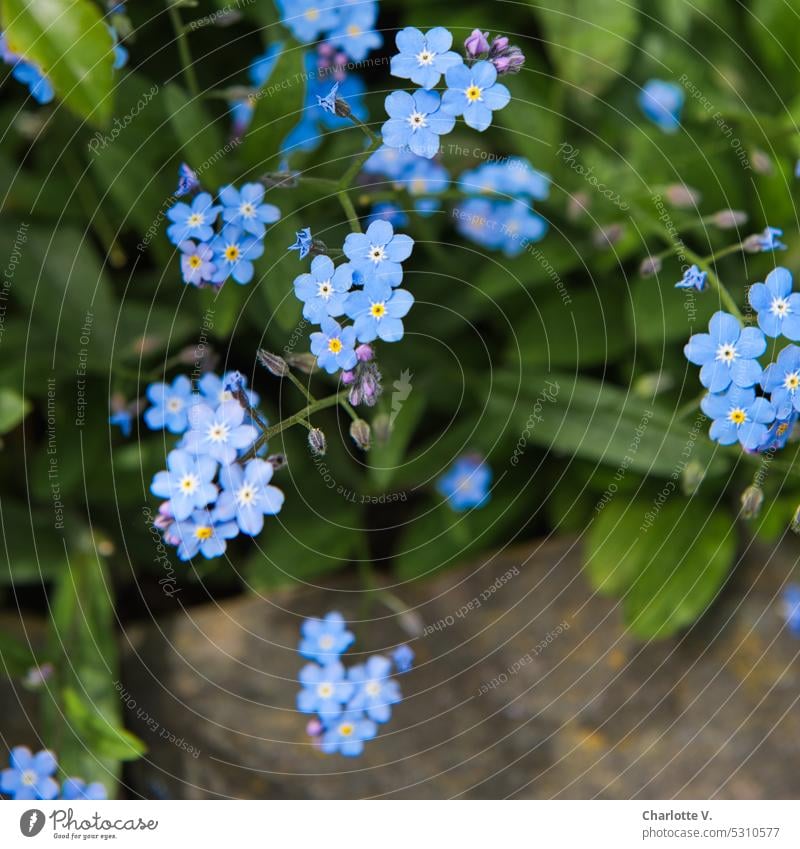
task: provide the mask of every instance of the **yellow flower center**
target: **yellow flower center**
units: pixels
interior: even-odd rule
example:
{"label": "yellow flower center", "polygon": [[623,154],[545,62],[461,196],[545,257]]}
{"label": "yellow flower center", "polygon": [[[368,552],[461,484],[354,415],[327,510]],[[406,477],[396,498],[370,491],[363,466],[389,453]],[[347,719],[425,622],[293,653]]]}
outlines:
{"label": "yellow flower center", "polygon": [[328,635],[323,635],[319,640],[319,645],[322,649],[327,650],[331,649],[334,644],[334,640],[332,636]]}
{"label": "yellow flower center", "polygon": [[330,353],[337,354],[342,351],[343,346],[340,338],[335,337],[328,340],[328,349]]}
{"label": "yellow flower center", "polygon": [[352,735],[355,729],[353,724],[349,723],[342,723],[339,727],[339,731],[341,735],[347,737]]}
{"label": "yellow flower center", "polygon": [[426,188],[426,180],[423,178],[416,178],[411,181],[410,188],[410,192],[413,194],[421,194],[425,192]]}
{"label": "yellow flower center", "polygon": [[316,21],[319,17],[320,13],[317,8],[310,8],[304,12],[305,18],[309,21]]}
{"label": "yellow flower center", "polygon": [[347,29],[348,34],[351,36],[357,36],[361,34],[361,30],[357,25],[351,24]]}
{"label": "yellow flower center", "polygon": [[240,251],[238,246],[234,244],[230,244],[225,248],[224,255],[225,259],[229,262],[235,262],[239,257]]}
{"label": "yellow flower center", "polygon": [[209,526],[199,526],[195,531],[195,535],[197,539],[202,540],[206,540],[211,538],[213,534],[213,529]]}
{"label": "yellow flower center", "polygon": [[371,305],[370,310],[371,315],[376,319],[380,319],[386,312],[386,305],[382,302],[376,302]]}
{"label": "yellow flower center", "polygon": [[784,384],[786,388],[793,392],[800,387],[800,375],[798,372],[787,374]]}
{"label": "yellow flower center", "polygon": [[318,695],[322,698],[330,698],[333,694],[333,686],[329,683],[323,683],[318,686],[317,691]]}
{"label": "yellow flower center", "polygon": [[470,103],[476,102],[481,99],[482,92],[481,88],[473,84],[465,92],[466,96]]}
{"label": "yellow flower center", "polygon": [[197,488],[199,484],[199,481],[195,475],[191,474],[186,474],[181,478],[179,485],[180,490],[186,494],[192,494]]}
{"label": "yellow flower center", "polygon": [[782,423],[777,427],[776,432],[776,436],[781,436],[787,431],[789,426],[788,423]]}
{"label": "yellow flower center", "polygon": [[198,255],[192,255],[189,259],[189,264],[191,268],[195,269],[201,266],[202,261]]}
{"label": "yellow flower center", "polygon": [[747,416],[745,411],[741,408],[735,408],[729,411],[728,417],[730,421],[736,425],[740,425],[747,421]]}

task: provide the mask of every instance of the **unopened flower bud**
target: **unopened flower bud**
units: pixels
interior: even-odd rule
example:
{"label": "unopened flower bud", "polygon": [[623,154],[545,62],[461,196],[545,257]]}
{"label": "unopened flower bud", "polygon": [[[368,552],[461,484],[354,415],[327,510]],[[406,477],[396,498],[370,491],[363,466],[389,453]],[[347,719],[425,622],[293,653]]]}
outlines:
{"label": "unopened flower bud", "polygon": [[658,257],[654,257],[650,256],[643,260],[640,265],[639,270],[640,276],[644,278],[649,278],[659,273],[662,268],[662,260]]}
{"label": "unopened flower bud", "polygon": [[698,191],[683,184],[672,184],[667,186],[664,193],[667,200],[673,207],[683,209],[696,208],[702,197]]}
{"label": "unopened flower bud", "polygon": [[314,373],[317,369],[317,363],[316,358],[313,354],[307,353],[301,354],[290,354],[286,356],[286,363],[291,367],[303,373],[310,374]]}
{"label": "unopened flower bud", "polygon": [[503,51],[507,49],[510,43],[508,37],[504,36],[499,36],[494,38],[491,44],[491,49],[492,55],[499,55]]}
{"label": "unopened flower bud", "polygon": [[592,235],[592,239],[595,246],[599,249],[612,247],[618,243],[623,237],[625,233],[624,224],[616,223],[603,227],[597,228]]}
{"label": "unopened flower bud", "polygon": [[262,366],[272,374],[278,377],[286,377],[289,373],[289,367],[286,361],[280,356],[264,349],[260,349],[257,354],[257,359]]}
{"label": "unopened flower bud", "polygon": [[745,489],[741,496],[741,516],[745,519],[751,519],[759,516],[764,499],[764,495],[762,489],[754,484],[752,484]]}
{"label": "unopened flower bud", "polygon": [[464,46],[465,51],[468,58],[475,58],[489,50],[488,33],[484,33],[478,29],[474,29],[465,41]]}
{"label": "unopened flower bud", "polygon": [[769,156],[763,150],[755,149],[752,153],[750,159],[751,165],[754,171],[761,175],[767,176],[771,175],[774,171],[773,163]]}
{"label": "unopened flower bud", "polygon": [[321,722],[316,717],[307,722],[306,731],[309,737],[315,738],[320,736],[324,730]]}
{"label": "unopened flower bud", "polygon": [[569,196],[567,207],[567,215],[570,221],[576,221],[587,213],[591,204],[591,198],[587,192],[579,191],[574,194]]}
{"label": "unopened flower bud", "polygon": [[327,449],[327,442],[324,432],[318,428],[312,428],[308,434],[308,442],[309,448],[313,456],[324,456]]}
{"label": "unopened flower bud", "polygon": [[352,110],[346,101],[337,97],[335,100],[335,114],[340,117],[348,118],[352,114]]}
{"label": "unopened flower bud", "polygon": [[270,463],[275,471],[282,469],[287,463],[286,456],[283,454],[278,453],[278,454],[269,455],[266,459],[266,462]]}
{"label": "unopened flower bud", "polygon": [[355,372],[351,370],[346,370],[341,373],[340,378],[343,385],[348,386],[353,384],[355,380]]}
{"label": "unopened flower bud", "polygon": [[362,344],[355,348],[355,353],[359,362],[370,362],[374,357],[374,350],[370,344]]}
{"label": "unopened flower bud", "polygon": [[496,69],[498,75],[519,73],[525,62],[525,56],[518,47],[511,46],[504,54],[491,59]]}
{"label": "unopened flower bud", "polygon": [[362,419],[356,419],[351,423],[350,430],[350,435],[359,448],[365,451],[369,450],[371,443],[371,432],[369,424]]}
{"label": "unopened flower bud", "polygon": [[702,465],[695,460],[689,462],[683,471],[681,479],[681,485],[683,493],[687,496],[694,495],[699,488],[705,476],[705,471]]}
{"label": "unopened flower bud", "polygon": [[744,225],[748,219],[747,213],[741,210],[724,209],[715,213],[711,218],[711,222],[717,227],[721,229],[733,229]]}

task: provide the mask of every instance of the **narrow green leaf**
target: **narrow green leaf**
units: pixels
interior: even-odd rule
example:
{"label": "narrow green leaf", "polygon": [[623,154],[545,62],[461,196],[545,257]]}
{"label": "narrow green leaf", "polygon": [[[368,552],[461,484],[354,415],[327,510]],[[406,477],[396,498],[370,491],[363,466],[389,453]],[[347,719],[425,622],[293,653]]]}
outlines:
{"label": "narrow green leaf", "polygon": [[0,434],[4,434],[15,428],[21,422],[31,409],[30,403],[23,397],[13,390],[8,388],[2,387],[0,390]]}

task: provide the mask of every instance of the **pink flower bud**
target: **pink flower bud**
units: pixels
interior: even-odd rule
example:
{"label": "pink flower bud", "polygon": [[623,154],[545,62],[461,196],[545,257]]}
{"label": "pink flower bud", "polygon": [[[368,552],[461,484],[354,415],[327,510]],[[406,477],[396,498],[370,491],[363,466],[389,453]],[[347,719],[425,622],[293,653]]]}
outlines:
{"label": "pink flower bud", "polygon": [[464,46],[466,53],[469,58],[475,58],[481,54],[489,51],[488,33],[482,33],[479,29],[475,29],[465,41]]}
{"label": "pink flower bud", "polygon": [[374,349],[368,344],[361,344],[355,349],[355,353],[360,363],[361,362],[370,362],[374,357]]}

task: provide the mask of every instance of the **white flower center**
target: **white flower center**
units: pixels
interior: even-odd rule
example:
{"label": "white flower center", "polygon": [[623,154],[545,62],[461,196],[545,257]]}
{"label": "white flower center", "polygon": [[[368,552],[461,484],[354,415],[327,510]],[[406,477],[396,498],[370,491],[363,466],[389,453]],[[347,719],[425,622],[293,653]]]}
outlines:
{"label": "white flower center", "polygon": [[213,443],[225,443],[228,439],[230,431],[230,427],[226,424],[222,422],[214,422],[207,428],[207,439]]}
{"label": "white flower center", "polygon": [[218,400],[220,404],[228,401],[233,400],[233,395],[229,390],[223,389],[218,393]]}
{"label": "white flower center", "polygon": [[380,695],[381,690],[381,686],[379,682],[375,681],[371,681],[366,684],[365,690],[369,696],[375,697]]}
{"label": "white flower center", "polygon": [[177,397],[171,397],[167,402],[167,409],[171,412],[178,412],[182,410],[184,406],[184,403],[182,399]]}
{"label": "white flower center", "polygon": [[246,483],[237,491],[236,496],[237,503],[241,506],[251,506],[256,502],[258,495],[258,487],[250,483]]}
{"label": "white flower center", "polygon": [[775,317],[783,318],[791,312],[788,299],[784,298],[774,298],[770,307],[770,311]]}
{"label": "white flower center", "polygon": [[423,49],[423,50],[415,56],[420,66],[430,66],[436,58],[436,53],[427,49]]}
{"label": "white flower center", "polygon": [[716,360],[729,365],[734,361],[737,356],[735,345],[731,343],[723,343],[718,346],[716,354]]}
{"label": "white flower center", "polygon": [[408,116],[407,121],[413,132],[415,132],[420,129],[427,127],[426,115],[415,111]]}
{"label": "white flower center", "polygon": [[205,216],[200,213],[192,213],[187,219],[187,225],[190,227],[197,227],[202,226],[205,222]]}
{"label": "white flower center", "polygon": [[333,694],[334,689],[332,684],[328,682],[325,682],[318,685],[317,689],[317,693],[319,697],[324,698],[330,698]]}
{"label": "white flower center", "polygon": [[241,204],[239,210],[241,215],[245,218],[253,218],[256,212],[255,206],[249,202],[245,202]]}
{"label": "white flower center", "polygon": [[36,784],[37,778],[37,773],[33,770],[27,770],[22,773],[20,780],[22,784],[26,786],[32,786]]}
{"label": "white flower center", "polygon": [[326,301],[329,300],[332,295],[333,291],[330,280],[329,279],[319,283],[318,288],[318,297],[319,297]]}
{"label": "white flower center", "polygon": [[787,373],[784,380],[783,387],[793,393],[800,387],[800,372],[796,371],[795,372]]}
{"label": "white flower center", "polygon": [[187,473],[180,478],[179,485],[179,489],[182,494],[191,495],[195,493],[199,486],[199,478],[194,473]]}
{"label": "white flower center", "polygon": [[371,245],[368,254],[367,258],[371,260],[376,266],[385,259],[385,250],[383,246],[379,245]]}
{"label": "white flower center", "polygon": [[334,644],[334,638],[330,635],[326,634],[319,638],[319,647],[325,650],[331,650]]}

